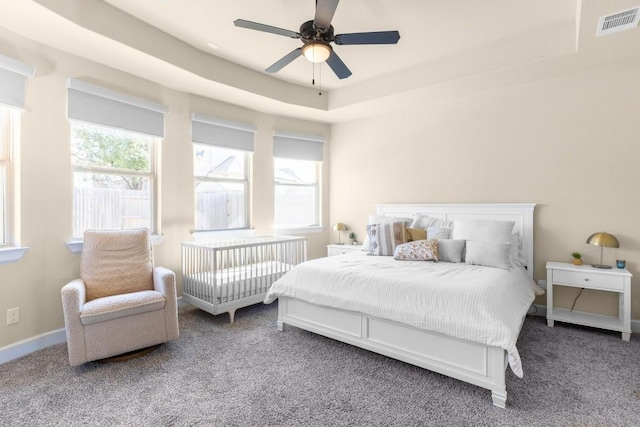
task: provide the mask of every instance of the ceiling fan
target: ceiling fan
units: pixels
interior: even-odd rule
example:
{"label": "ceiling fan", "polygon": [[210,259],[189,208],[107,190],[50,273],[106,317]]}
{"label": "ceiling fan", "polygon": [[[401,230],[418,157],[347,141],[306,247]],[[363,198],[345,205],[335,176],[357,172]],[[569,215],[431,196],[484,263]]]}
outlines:
{"label": "ceiling fan", "polygon": [[331,23],[339,0],[317,0],[314,20],[304,22],[300,27],[299,32],[292,31],[255,22],[239,19],[234,21],[235,26],[284,36],[302,40],[303,46],[295,49],[264,70],[269,73],[275,73],[303,54],[310,61],[316,63],[326,62],[329,66],[340,79],[348,78],[352,73],[335,52],[330,44],[332,42],[338,45],[394,44],[400,39],[399,31],[387,31],[358,33],[334,34],[334,29]]}

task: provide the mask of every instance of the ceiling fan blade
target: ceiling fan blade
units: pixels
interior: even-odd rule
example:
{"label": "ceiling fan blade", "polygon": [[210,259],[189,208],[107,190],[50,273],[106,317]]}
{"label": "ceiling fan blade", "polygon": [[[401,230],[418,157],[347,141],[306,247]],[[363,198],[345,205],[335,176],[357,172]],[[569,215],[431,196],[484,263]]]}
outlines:
{"label": "ceiling fan blade", "polygon": [[292,51],[266,69],[264,70],[269,73],[275,73],[277,72],[297,58],[301,55],[302,48],[297,48]]}
{"label": "ceiling fan blade", "polygon": [[236,19],[234,22],[235,26],[274,34],[280,35],[296,39],[300,39],[300,34],[297,32],[254,22],[241,19]]}
{"label": "ceiling fan blade", "polygon": [[330,57],[325,61],[338,77],[339,79],[343,79],[348,77],[352,74],[351,72],[344,63],[332,49]]}
{"label": "ceiling fan blade", "polygon": [[339,2],[339,0],[316,0],[316,10],[314,20],[314,26],[319,29],[323,29],[326,30],[330,28],[333,17]]}
{"label": "ceiling fan blade", "polygon": [[354,45],[377,44],[395,44],[400,40],[400,35],[398,31],[383,31],[379,32],[375,32],[353,33],[334,35],[334,42],[338,45]]}

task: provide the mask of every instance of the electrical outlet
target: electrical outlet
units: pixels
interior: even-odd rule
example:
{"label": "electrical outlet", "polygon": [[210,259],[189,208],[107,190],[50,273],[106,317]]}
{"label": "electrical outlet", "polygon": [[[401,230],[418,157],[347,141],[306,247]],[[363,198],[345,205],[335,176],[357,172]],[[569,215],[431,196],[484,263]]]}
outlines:
{"label": "electrical outlet", "polygon": [[14,324],[19,322],[19,307],[15,307],[17,308],[12,308],[7,310],[7,325],[9,325]]}
{"label": "electrical outlet", "polygon": [[547,281],[542,279],[538,280],[537,284],[541,289],[546,290],[547,285]]}

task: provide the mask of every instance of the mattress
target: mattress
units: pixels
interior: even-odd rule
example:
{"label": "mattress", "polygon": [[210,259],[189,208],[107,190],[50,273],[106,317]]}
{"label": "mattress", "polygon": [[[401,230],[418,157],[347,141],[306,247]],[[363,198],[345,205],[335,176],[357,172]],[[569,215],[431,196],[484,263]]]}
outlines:
{"label": "mattress", "polygon": [[298,265],[272,285],[265,299],[265,303],[271,303],[281,295],[320,305],[356,312],[471,341],[503,348],[508,352],[510,365],[515,374],[521,377],[523,373],[520,358],[516,344],[522,322],[537,293],[542,293],[522,267],[514,265],[509,270],[458,263],[414,261],[399,261],[389,257],[368,256],[364,253],[354,253],[317,259]]}
{"label": "mattress", "polygon": [[256,263],[221,269],[215,272],[207,271],[185,275],[185,293],[212,303],[214,285],[217,302],[222,303],[266,292],[271,284],[292,268],[291,264],[274,261],[266,261],[264,262]]}

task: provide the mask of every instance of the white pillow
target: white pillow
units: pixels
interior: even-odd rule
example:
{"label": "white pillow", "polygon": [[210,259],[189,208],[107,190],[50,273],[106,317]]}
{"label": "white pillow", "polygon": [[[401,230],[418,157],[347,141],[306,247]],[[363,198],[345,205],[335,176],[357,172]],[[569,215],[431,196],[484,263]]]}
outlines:
{"label": "white pillow", "polygon": [[479,265],[504,269],[510,268],[511,264],[511,256],[510,252],[511,246],[511,242],[490,242],[484,241],[468,240],[466,243],[466,251],[465,260],[466,264]]}
{"label": "white pillow", "polygon": [[438,242],[438,254],[439,260],[449,262],[458,263],[462,262],[462,254],[465,247],[465,240],[439,239]]}
{"label": "white pillow", "polygon": [[451,231],[451,228],[439,226],[431,226],[426,228],[427,239],[431,240],[436,239],[448,239]]}
{"label": "white pillow", "polygon": [[446,220],[441,219],[418,213],[415,214],[411,223],[410,228],[423,228],[425,229],[432,226],[448,227],[452,227],[453,222]]}
{"label": "white pillow", "polygon": [[[396,222],[403,222],[406,226],[411,222],[411,218],[402,217],[398,217],[379,215],[369,215],[368,221],[368,225],[377,224],[384,224]],[[371,246],[371,242],[369,236],[367,235],[364,240],[362,250],[369,252],[372,250]]]}
{"label": "white pillow", "polygon": [[513,221],[486,220],[470,220],[462,221],[454,221],[453,229],[451,235],[451,239],[457,239],[494,242],[506,242],[510,243],[512,239],[512,232],[515,222]]}

